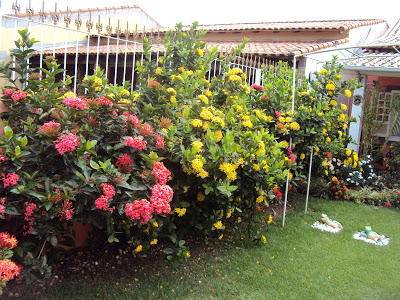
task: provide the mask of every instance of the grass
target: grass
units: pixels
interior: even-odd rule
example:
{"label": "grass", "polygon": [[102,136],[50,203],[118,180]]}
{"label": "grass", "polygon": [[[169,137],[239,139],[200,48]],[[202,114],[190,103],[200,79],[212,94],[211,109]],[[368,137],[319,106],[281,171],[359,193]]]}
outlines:
{"label": "grass", "polygon": [[[400,217],[400,211],[393,209],[375,207],[350,203],[311,199],[310,204],[310,211],[306,216],[302,211],[302,203],[298,204],[298,209],[288,215],[285,228],[278,226],[269,226],[267,230],[268,244],[260,246],[250,246],[243,242],[229,247],[221,246],[217,249],[200,255],[195,255],[185,264],[173,265],[162,262],[143,271],[135,271],[121,278],[111,276],[90,286],[86,281],[67,282],[48,291],[45,299],[275,299],[400,299],[400,293]],[[352,234],[366,225],[371,225],[375,231],[391,236],[390,246],[381,247],[354,240]],[[337,234],[322,232],[309,227],[322,213],[326,213],[331,217],[340,221],[344,226],[343,231]]]}

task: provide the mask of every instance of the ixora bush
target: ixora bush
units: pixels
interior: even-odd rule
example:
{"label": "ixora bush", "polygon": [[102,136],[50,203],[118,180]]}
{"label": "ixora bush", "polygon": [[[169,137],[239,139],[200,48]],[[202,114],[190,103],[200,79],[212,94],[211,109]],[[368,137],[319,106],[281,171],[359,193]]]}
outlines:
{"label": "ixora bush", "polygon": [[[34,69],[26,63],[33,54],[32,46],[35,42],[26,31],[20,31],[21,37],[12,53],[15,57],[16,67],[5,66],[3,72],[12,84],[4,89],[3,99],[11,111],[0,115],[5,121],[4,136],[0,137],[0,195],[2,199],[1,226],[21,241],[14,251],[26,267],[20,272],[24,276],[29,270],[48,275],[52,269],[44,268],[52,247],[67,242],[73,222],[89,223],[98,229],[105,242],[128,242],[137,254],[157,244],[159,240],[170,241],[178,247],[163,249],[169,259],[174,255],[189,257],[190,253],[183,239],[189,235],[215,236],[222,239],[224,230],[238,229],[242,224],[254,224],[256,215],[271,203],[280,203],[286,178],[289,177],[291,187],[305,179],[306,156],[313,146],[320,160],[321,171],[328,178],[337,174],[329,168],[332,157],[340,157],[354,168],[358,167],[358,158],[355,153],[342,150],[350,138],[346,133],[348,121],[344,106],[338,106],[334,98],[341,93],[350,96],[355,83],[342,82],[336,62],[328,63],[311,84],[303,84],[295,91],[298,99],[294,112],[290,110],[291,70],[283,63],[275,70],[264,70],[263,86],[247,86],[245,74],[238,68],[229,68],[232,60],[245,45],[240,46],[227,56],[218,55],[215,49],[206,50],[204,42],[198,41],[203,33],[194,26],[186,33],[179,24],[175,31],[166,35],[166,55],[155,61],[151,60],[149,41],[144,40],[144,58],[142,64],[138,63],[139,84],[132,93],[124,86],[110,85],[101,69],[83,79],[80,86],[86,95],[76,95],[69,90],[70,78],[59,80],[57,76],[63,72],[54,58],[46,57],[44,69]],[[208,81],[206,76],[211,62],[216,59],[221,62],[221,74]],[[267,241],[262,232],[256,232],[255,239],[263,243]],[[16,73],[16,81],[11,80],[11,71]],[[265,222],[273,222],[270,215]],[[294,140],[289,146],[289,137]]]}

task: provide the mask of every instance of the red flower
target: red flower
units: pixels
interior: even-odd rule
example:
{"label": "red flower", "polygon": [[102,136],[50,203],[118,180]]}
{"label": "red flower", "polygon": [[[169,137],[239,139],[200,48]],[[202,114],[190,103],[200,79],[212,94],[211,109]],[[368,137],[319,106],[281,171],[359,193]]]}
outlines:
{"label": "red flower", "polygon": [[112,100],[109,99],[105,97],[98,97],[100,98],[96,98],[95,101],[96,101],[102,105],[107,106],[112,106],[113,103]]}
{"label": "red flower", "polygon": [[44,123],[38,130],[38,132],[42,132],[48,135],[53,135],[57,134],[60,130],[61,128],[61,124],[57,122],[53,121],[49,121],[51,122]]}
{"label": "red flower", "polygon": [[8,259],[3,259],[5,260],[0,260],[0,280],[3,281],[8,281],[19,275],[22,268],[22,267],[15,264],[15,263]]}
{"label": "red flower", "polygon": [[115,195],[116,194],[115,189],[112,185],[104,183],[103,182],[100,186],[102,187],[103,195],[108,199],[112,199]]}
{"label": "red flower", "polygon": [[27,92],[20,90],[13,92],[11,96],[12,100],[15,102],[17,102],[21,100],[22,99],[26,98],[28,94]]}
{"label": "red flower", "polygon": [[250,87],[258,91],[263,92],[264,92],[264,87],[260,85],[254,84],[253,83]]}
{"label": "red flower", "polygon": [[105,196],[103,195],[101,196],[95,200],[95,204],[96,208],[100,210],[107,211],[109,203],[108,202],[108,198]]}
{"label": "red flower", "polygon": [[154,138],[156,143],[155,145],[157,147],[155,148],[162,149],[165,147],[165,142],[164,137],[158,134],[157,135],[156,134]]}
{"label": "red flower", "polygon": [[140,224],[145,224],[152,218],[152,214],[154,210],[152,206],[148,200],[144,199],[143,199],[139,201],[135,201],[132,203],[126,203],[125,208],[125,212],[126,216],[130,218],[132,220],[140,220]]}
{"label": "red flower", "polygon": [[19,176],[18,174],[14,173],[3,173],[0,175],[0,179],[3,180],[3,184],[4,188],[18,184]]}
{"label": "red flower", "polygon": [[289,159],[291,162],[295,162],[297,157],[296,156],[296,155],[292,153],[292,154],[289,155]]}
{"label": "red flower", "polygon": [[55,142],[55,147],[58,153],[62,155],[68,152],[75,151],[80,142],[80,140],[76,135],[72,133],[69,133],[59,136]]}
{"label": "red flower", "polygon": [[262,210],[261,206],[257,206],[254,208],[258,211],[262,211]]}
{"label": "red flower", "polygon": [[281,117],[281,113],[279,111],[275,111],[275,115],[277,119],[278,118]]}
{"label": "red flower", "polygon": [[118,157],[116,162],[115,165],[118,168],[124,166],[129,165],[133,163],[133,161],[130,155],[125,153],[126,154],[123,154]]}
{"label": "red flower", "polygon": [[278,187],[275,187],[273,190],[273,191],[275,195],[278,199],[282,199],[283,195]]}
{"label": "red flower", "polygon": [[63,204],[63,208],[60,214],[62,220],[71,220],[72,218],[74,213],[74,209],[70,200],[66,199]]}
{"label": "red flower", "polygon": [[64,98],[63,103],[64,105],[69,107],[74,108],[81,110],[83,110],[87,109],[87,105],[85,101],[78,97],[67,97],[69,98]]}
{"label": "red flower", "polygon": [[124,145],[132,148],[137,149],[140,151],[145,149],[147,145],[147,142],[143,140],[138,137],[132,138],[134,137],[128,137],[124,139]]}
{"label": "red flower", "polygon": [[140,122],[137,116],[136,116],[125,111],[125,112],[122,113],[122,116],[125,117],[124,120],[126,122],[132,124],[135,128],[139,126]]}
{"label": "red flower", "polygon": [[326,152],[326,157],[328,158],[332,158],[332,154],[330,152]]}
{"label": "red flower", "polygon": [[142,124],[141,124],[139,128],[139,131],[142,136],[150,135],[153,134],[154,131],[152,126],[146,123]]}
{"label": "red flower", "polygon": [[11,249],[16,247],[18,243],[16,238],[8,233],[4,232],[0,233],[0,248],[6,248]]}
{"label": "red flower", "polygon": [[166,183],[170,178],[171,174],[169,170],[166,168],[162,162],[157,162],[154,164],[151,174],[156,178],[158,183],[162,184],[166,184]]}
{"label": "red flower", "polygon": [[386,201],[384,205],[387,207],[390,207],[391,205],[392,204],[388,201]]}
{"label": "red flower", "polygon": [[8,88],[4,91],[3,96],[8,96],[12,95],[13,91],[13,89],[9,88]]}

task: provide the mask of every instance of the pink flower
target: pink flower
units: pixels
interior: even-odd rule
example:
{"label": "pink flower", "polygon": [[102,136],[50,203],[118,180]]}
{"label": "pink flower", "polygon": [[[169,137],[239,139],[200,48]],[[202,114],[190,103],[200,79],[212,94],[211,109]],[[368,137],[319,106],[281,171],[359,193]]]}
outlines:
{"label": "pink flower", "polygon": [[13,89],[9,88],[8,88],[4,91],[3,96],[8,96],[12,95],[13,91]]}
{"label": "pink flower", "polygon": [[125,153],[125,154],[120,155],[117,159],[115,166],[118,168],[129,165],[133,163],[133,161],[130,155]]}
{"label": "pink flower", "polygon": [[8,160],[7,156],[0,150],[0,163],[1,163]]}
{"label": "pink flower", "polygon": [[0,175],[0,179],[4,180],[3,181],[4,188],[18,184],[19,177],[20,176],[15,173],[3,173]]}
{"label": "pink flower", "polygon": [[165,142],[164,137],[158,134],[154,137],[156,144],[156,148],[161,149],[163,149],[165,146]]}
{"label": "pink flower", "polygon": [[254,84],[253,83],[250,87],[258,91],[263,92],[264,92],[264,87],[260,85]]}
{"label": "pink flower", "polygon": [[291,162],[295,162],[297,157],[296,156],[296,155],[292,153],[292,154],[289,155],[289,159]]}
{"label": "pink flower", "polygon": [[87,105],[85,101],[78,97],[69,97],[63,99],[63,103],[64,105],[69,107],[74,108],[81,110],[83,110],[87,109]]}
{"label": "pink flower", "polygon": [[141,199],[140,201],[135,201],[132,203],[126,203],[125,208],[125,212],[126,216],[130,218],[132,220],[141,220],[139,224],[145,224],[152,218],[152,214],[154,210],[149,201],[145,199]]}
{"label": "pink flower", "polygon": [[60,130],[61,128],[61,124],[57,122],[53,121],[49,121],[51,122],[44,123],[38,130],[38,132],[42,132],[48,135],[53,135],[57,134]]}
{"label": "pink flower", "polygon": [[112,100],[109,99],[105,97],[99,97],[94,100],[96,101],[102,105],[107,106],[112,106],[113,104]]}
{"label": "pink flower", "polygon": [[108,199],[112,199],[115,195],[116,194],[115,189],[112,185],[104,183],[103,182],[100,186],[102,187],[103,195]]}
{"label": "pink flower", "polygon": [[0,260],[0,281],[4,281],[6,282],[13,279],[19,275],[22,269],[22,267],[17,265],[12,261],[9,259],[2,259],[4,260]]}
{"label": "pink flower", "polygon": [[139,131],[142,136],[145,136],[153,134],[154,131],[152,126],[146,123],[142,124],[141,124],[139,128]]}
{"label": "pink flower", "polygon": [[390,207],[391,205],[392,204],[388,201],[386,201],[384,205],[387,207]]}
{"label": "pink flower", "polygon": [[64,199],[63,207],[62,211],[60,213],[61,219],[64,220],[71,220],[73,216],[74,212],[74,209],[70,200],[66,199],[65,201]]}
{"label": "pink flower", "polygon": [[20,90],[13,92],[11,96],[12,100],[15,102],[17,102],[21,100],[22,99],[26,98],[28,94],[27,92]]}
{"label": "pink flower", "polygon": [[277,119],[278,118],[281,117],[281,113],[279,111],[275,111],[275,115]]}
{"label": "pink flower", "polygon": [[124,145],[132,148],[137,149],[140,151],[146,148],[147,144],[147,142],[143,140],[138,137],[132,138],[134,137],[128,137],[124,139]]}
{"label": "pink flower", "polygon": [[6,232],[1,232],[0,235],[0,248],[6,248],[11,249],[16,247],[18,243],[16,238],[8,233]]}
{"label": "pink flower", "polygon": [[164,184],[155,184],[151,189],[151,197],[150,201],[152,202],[156,200],[162,200],[167,202],[171,202],[173,198],[173,192],[172,188],[168,185]]}
{"label": "pink flower", "polygon": [[153,167],[152,171],[152,175],[156,178],[158,184],[159,183],[165,185],[168,180],[169,180],[171,175],[170,171],[166,168],[162,162],[156,162]]}
{"label": "pink flower", "polygon": [[32,233],[33,229],[34,221],[35,221],[33,217],[34,213],[34,212],[37,208],[37,205],[34,203],[25,202],[24,204],[25,206],[25,211],[24,215],[25,215],[24,219],[27,223],[27,225],[22,227],[26,231],[22,234],[26,235]]}
{"label": "pink flower", "polygon": [[35,211],[37,207],[38,206],[34,203],[25,202],[24,204],[25,206],[25,218],[30,217],[34,214],[34,209]]}
{"label": "pink flower", "polygon": [[80,143],[80,139],[74,134],[70,132],[70,133],[63,135],[59,136],[55,142],[55,147],[59,154],[62,155],[68,152],[74,151]]}
{"label": "pink flower", "polygon": [[280,190],[280,189],[276,187],[276,188],[273,189],[273,191],[275,195],[278,199],[282,199],[283,195]]}
{"label": "pink flower", "polygon": [[129,113],[129,112],[126,111],[122,113],[122,116],[126,117],[124,119],[125,122],[129,123],[135,127],[135,128],[139,126],[140,122],[137,116],[134,115]]}
{"label": "pink flower", "polygon": [[105,196],[103,195],[101,196],[95,200],[95,204],[96,208],[100,210],[107,211],[109,203],[108,202],[108,198]]}

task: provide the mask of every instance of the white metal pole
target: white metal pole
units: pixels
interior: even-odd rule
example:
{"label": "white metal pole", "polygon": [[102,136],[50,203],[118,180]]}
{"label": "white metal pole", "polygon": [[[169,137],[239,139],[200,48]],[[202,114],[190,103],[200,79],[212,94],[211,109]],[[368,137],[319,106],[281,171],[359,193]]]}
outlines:
{"label": "white metal pole", "polygon": [[74,77],[74,88],[73,92],[76,93],[77,89],[77,82],[78,64],[78,54],[79,38],[79,34],[77,30],[76,35],[76,47],[75,60]]}
{"label": "white metal pole", "polygon": [[100,43],[100,36],[98,33],[97,40],[97,45],[96,60],[95,68],[94,72],[96,70],[99,65],[99,59]]}
{"label": "white metal pole", "polygon": [[125,44],[124,60],[123,71],[123,82],[122,80],[123,84],[126,80],[126,71],[127,57],[128,41],[126,41]]}
{"label": "white metal pole", "polygon": [[311,150],[310,156],[309,169],[308,178],[307,187],[306,200],[305,209],[305,213],[307,213],[308,206],[309,194],[310,189],[311,175],[312,169],[313,155],[314,147],[312,147]]}
{"label": "white metal pole", "polygon": [[107,50],[106,55],[106,61],[105,74],[107,78],[108,76],[108,68],[109,52],[110,39],[111,38],[107,37],[107,46],[106,50],[107,48],[106,52]]}
{"label": "white metal pole", "polygon": [[63,66],[64,70],[63,74],[63,78],[64,82],[66,79],[67,63],[67,51],[68,31],[66,27],[65,31],[65,35],[64,50],[64,57]]}
{"label": "white metal pole", "polygon": [[114,78],[114,84],[115,86],[117,81],[118,65],[119,49],[119,35],[117,41],[116,46],[116,50],[115,61]]}
{"label": "white metal pole", "polygon": [[[293,78],[292,85],[292,115],[294,111],[295,96],[296,80],[296,56],[294,56],[293,59]],[[282,227],[284,227],[285,223],[287,206],[287,202],[289,185],[289,172],[286,179],[286,185],[284,202],[284,206],[282,222]],[[291,148],[292,143],[292,139],[290,136],[289,148]]]}

